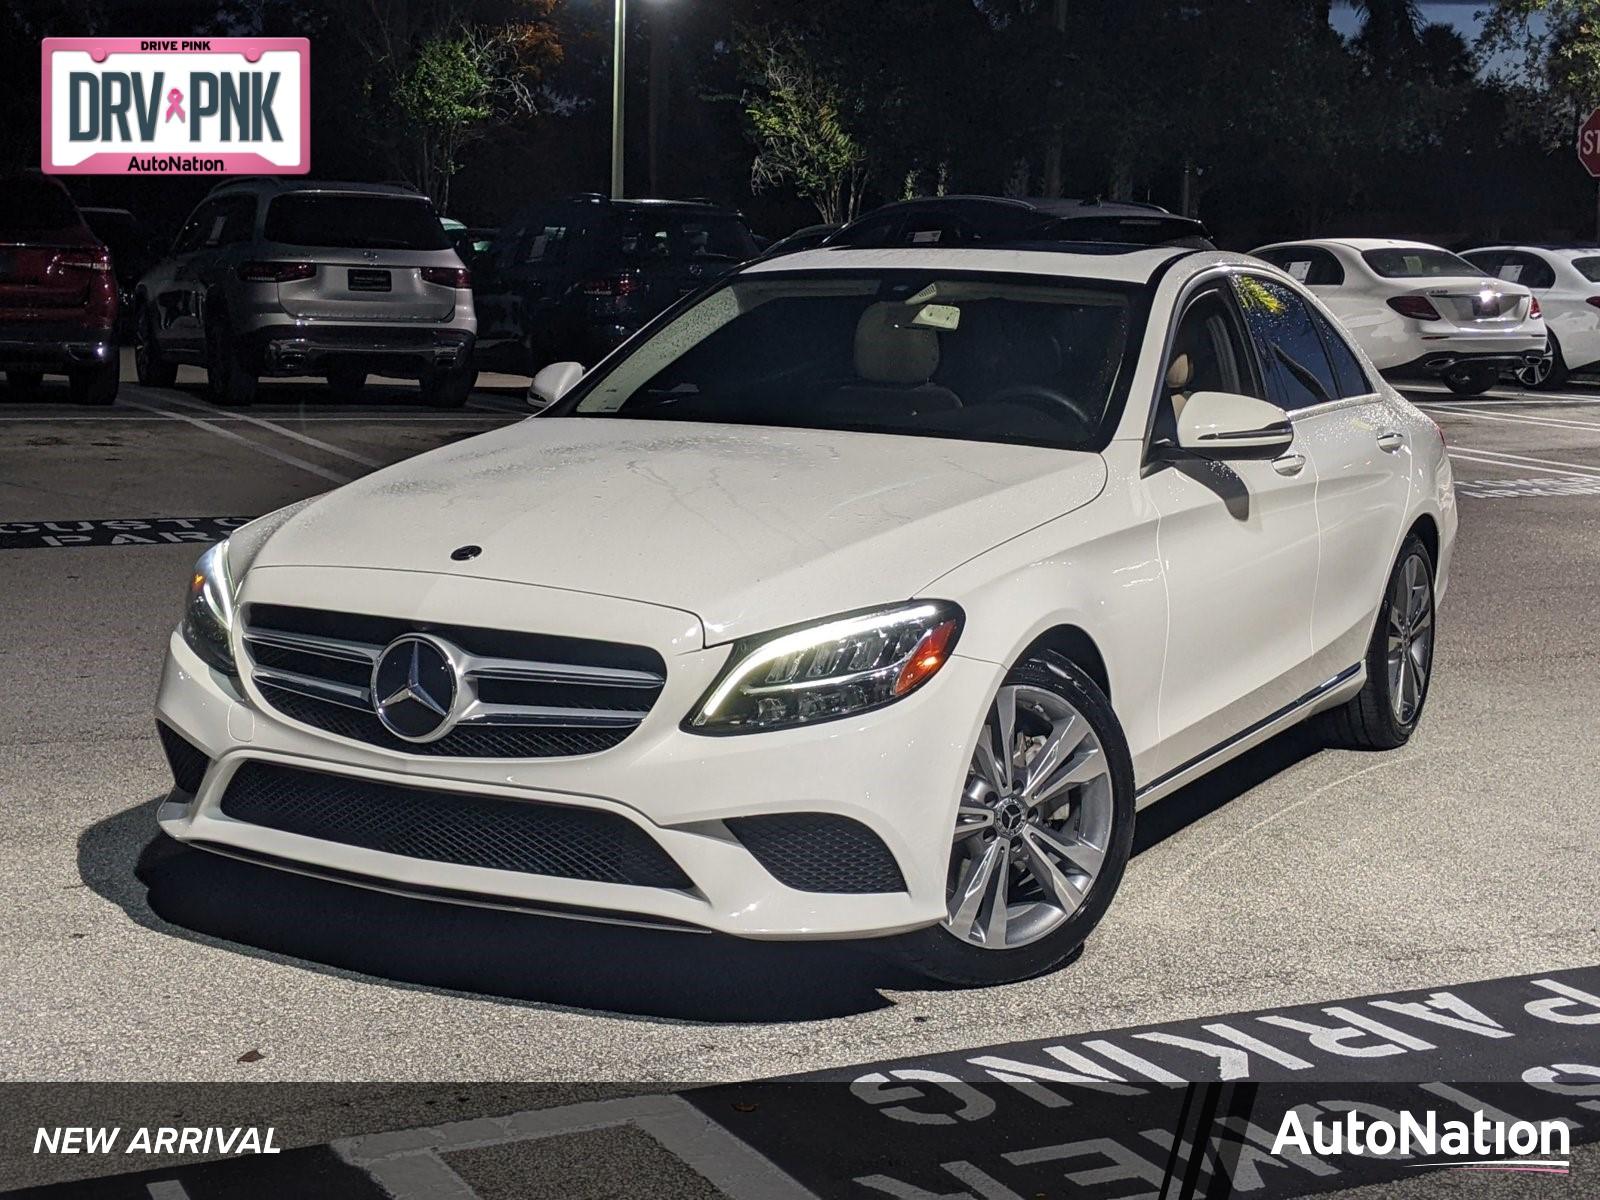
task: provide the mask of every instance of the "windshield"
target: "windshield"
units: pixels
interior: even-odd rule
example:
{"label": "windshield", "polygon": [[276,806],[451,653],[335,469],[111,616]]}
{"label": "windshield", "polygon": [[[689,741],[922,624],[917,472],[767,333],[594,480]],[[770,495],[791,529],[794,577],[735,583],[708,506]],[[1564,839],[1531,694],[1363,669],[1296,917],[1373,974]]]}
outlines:
{"label": "windshield", "polygon": [[1461,257],[1441,249],[1406,247],[1380,249],[1364,251],[1362,257],[1378,275],[1389,278],[1466,277],[1480,277],[1484,272]]}
{"label": "windshield", "polygon": [[435,250],[448,249],[450,244],[443,227],[428,201],[418,198],[307,193],[281,196],[270,201],[264,231],[265,240],[296,246],[354,249],[388,249]]}
{"label": "windshield", "polygon": [[736,277],[662,323],[632,350],[553,413],[847,430],[1033,444],[1072,449],[1090,449],[1107,415],[1130,340],[1134,288],[1098,281],[1070,281],[1039,276],[897,271],[760,273]]}

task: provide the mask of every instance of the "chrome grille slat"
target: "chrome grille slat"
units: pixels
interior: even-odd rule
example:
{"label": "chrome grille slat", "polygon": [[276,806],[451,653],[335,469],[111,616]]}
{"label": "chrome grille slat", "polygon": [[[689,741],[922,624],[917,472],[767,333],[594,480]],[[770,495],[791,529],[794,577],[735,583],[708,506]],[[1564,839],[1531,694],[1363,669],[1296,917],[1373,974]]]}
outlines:
{"label": "chrome grille slat", "polygon": [[253,674],[258,685],[274,687],[353,708],[371,711],[372,704],[370,689],[288,671],[258,667]]}
{"label": "chrome grille slat", "polygon": [[382,646],[310,635],[287,633],[250,627],[245,630],[244,638],[248,642],[324,657],[374,664],[382,651]]}
{"label": "chrome grille slat", "polygon": [[473,657],[469,657],[465,664],[465,673],[475,678],[626,688],[660,688],[664,683],[664,676],[650,672],[611,668]]}
{"label": "chrome grille slat", "polygon": [[[335,736],[415,755],[484,758],[560,757],[604,751],[628,736],[647,716],[665,683],[665,663],[657,652],[644,647],[559,636],[455,626],[265,604],[245,606],[243,637],[252,679],[265,703],[288,717]],[[377,716],[370,679],[386,649],[406,634],[425,634],[448,645],[460,692],[447,731],[430,742],[399,739]]]}
{"label": "chrome grille slat", "polygon": [[458,721],[458,725],[486,725],[567,728],[633,728],[647,715],[647,710],[597,710],[546,706],[491,704],[477,701],[468,706]]}

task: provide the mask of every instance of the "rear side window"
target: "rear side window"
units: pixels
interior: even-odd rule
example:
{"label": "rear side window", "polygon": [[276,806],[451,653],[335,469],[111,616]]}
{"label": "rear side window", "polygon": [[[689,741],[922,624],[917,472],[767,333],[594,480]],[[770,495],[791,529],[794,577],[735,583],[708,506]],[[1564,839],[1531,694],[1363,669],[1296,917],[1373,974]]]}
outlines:
{"label": "rear side window", "polygon": [[1370,395],[1373,389],[1358,360],[1341,333],[1319,312],[1308,305],[1307,309],[1314,324],[1322,335],[1331,365],[1339,399]]}
{"label": "rear side window", "polygon": [[266,240],[295,246],[364,249],[400,249],[426,251],[449,249],[450,242],[430,203],[419,198],[359,195],[302,193],[274,197],[268,208],[264,231]]}
{"label": "rear side window", "polygon": [[1345,283],[1345,272],[1337,258],[1325,248],[1309,246],[1294,246],[1265,250],[1257,256],[1280,268],[1297,281],[1308,286],[1337,286]]}
{"label": "rear side window", "polygon": [[1340,394],[1322,335],[1313,321],[1311,310],[1298,295],[1275,281],[1252,275],[1234,276],[1235,292],[1267,373],[1268,399],[1289,411],[1327,402]]}
{"label": "rear side window", "polygon": [[526,265],[546,262],[559,262],[565,258],[568,242],[568,227],[560,224],[544,224],[535,226],[528,231],[529,236],[521,258]]}
{"label": "rear side window", "polygon": [[1501,261],[1493,268],[1485,268],[1489,273],[1502,280],[1520,284],[1531,289],[1543,289],[1555,286],[1555,272],[1547,262],[1535,255],[1523,252],[1507,252],[1501,256]]}
{"label": "rear side window", "polygon": [[1364,251],[1362,257],[1375,273],[1386,278],[1418,278],[1480,275],[1481,271],[1463,258],[1442,249],[1423,247],[1399,247]]}
{"label": "rear side window", "polygon": [[8,234],[27,234],[73,227],[81,223],[74,204],[62,187],[44,179],[23,176],[0,180],[0,230]]}
{"label": "rear side window", "polygon": [[711,259],[738,263],[755,256],[757,251],[753,238],[741,219],[730,214],[638,211],[622,216],[618,230],[622,255],[631,261]]}
{"label": "rear side window", "polygon": [[1571,265],[1586,279],[1595,282],[1600,282],[1600,256],[1575,259]]}

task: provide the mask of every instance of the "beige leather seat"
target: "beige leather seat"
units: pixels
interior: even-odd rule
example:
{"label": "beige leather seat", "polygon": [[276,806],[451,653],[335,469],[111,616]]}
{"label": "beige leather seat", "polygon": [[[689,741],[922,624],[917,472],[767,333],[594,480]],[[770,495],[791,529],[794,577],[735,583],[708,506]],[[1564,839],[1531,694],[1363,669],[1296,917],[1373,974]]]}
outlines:
{"label": "beige leather seat", "polygon": [[1166,375],[1166,386],[1168,390],[1174,418],[1181,416],[1182,410],[1187,401],[1194,376],[1192,357],[1185,351],[1174,356],[1169,365]]}
{"label": "beige leather seat", "polygon": [[829,399],[829,409],[861,408],[880,413],[914,414],[960,409],[960,399],[949,389],[930,381],[940,364],[939,335],[932,329],[900,326],[895,322],[908,320],[912,314],[904,304],[887,302],[870,305],[858,320],[854,338],[854,367],[858,382],[837,389]]}

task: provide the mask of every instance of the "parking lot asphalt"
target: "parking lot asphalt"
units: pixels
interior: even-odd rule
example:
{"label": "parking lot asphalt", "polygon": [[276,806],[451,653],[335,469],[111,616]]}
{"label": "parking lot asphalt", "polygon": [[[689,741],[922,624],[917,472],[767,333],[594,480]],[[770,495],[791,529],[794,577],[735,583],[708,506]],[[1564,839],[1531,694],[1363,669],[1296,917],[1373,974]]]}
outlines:
{"label": "parking lot asphalt", "polygon": [[164,644],[207,521],[252,516],[425,449],[518,419],[521,380],[489,378],[461,413],[422,410],[408,385],[374,386],[361,404],[335,405],[316,384],[265,383],[258,405],[239,413],[211,408],[185,372],[174,390],[125,385],[112,409],[74,409],[53,386],[24,403],[0,390],[0,532],[18,534],[0,554],[0,795],[11,818],[0,826],[0,949],[8,977],[0,1017],[0,1078],[42,1080],[556,1080],[539,1104],[568,1103],[588,1081],[683,1082],[740,1080],[1233,1012],[1600,964],[1600,747],[1595,714],[1600,648],[1600,389],[1460,399],[1430,388],[1411,392],[1445,429],[1460,484],[1462,519],[1452,590],[1441,608],[1436,676],[1422,731],[1404,751],[1381,755],[1322,750],[1302,734],[1284,736],[1142,814],[1136,854],[1116,903],[1076,964],[1043,979],[989,990],[930,990],[853,946],[755,944],[555,922],[381,896],[260,870],[177,847],[156,833],[153,810],[169,784],[150,714]]}

